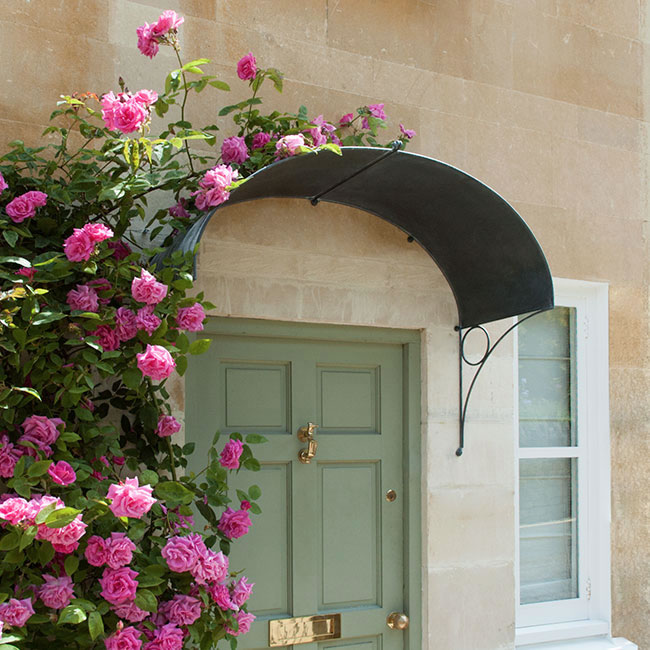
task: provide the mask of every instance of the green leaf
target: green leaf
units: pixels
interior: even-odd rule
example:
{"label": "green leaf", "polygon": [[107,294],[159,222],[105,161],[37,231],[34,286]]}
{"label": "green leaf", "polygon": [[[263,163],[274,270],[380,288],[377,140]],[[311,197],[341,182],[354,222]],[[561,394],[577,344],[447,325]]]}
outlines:
{"label": "green leaf", "polygon": [[40,401],[42,401],[40,394],[35,389],[28,387],[13,387],[12,390],[18,391],[27,394],[36,398]]}
{"label": "green leaf", "polygon": [[18,548],[20,541],[20,533],[12,531],[0,538],[0,551],[8,551],[13,549]]}
{"label": "green leaf", "polygon": [[56,321],[65,318],[66,314],[58,312],[43,311],[38,314],[32,322],[33,325],[40,325]]}
{"label": "green leaf", "polygon": [[103,620],[101,614],[97,611],[92,611],[88,617],[88,625],[90,636],[93,641],[104,633],[104,629]]}
{"label": "green leaf", "polygon": [[201,354],[208,350],[211,343],[211,339],[200,339],[191,343],[189,347],[189,353],[193,355]]}
{"label": "green leaf", "polygon": [[58,623],[56,624],[79,624],[87,619],[86,611],[77,605],[73,605],[71,604],[64,608],[59,616]]}
{"label": "green leaf", "polygon": [[251,503],[250,511],[255,514],[261,514],[261,509],[257,503]]}
{"label": "green leaf", "polygon": [[51,503],[39,511],[35,519],[35,524],[40,524],[44,523],[52,512],[56,509],[57,505],[56,503]]}
{"label": "green leaf", "polygon": [[47,472],[49,467],[53,462],[49,460],[43,460],[41,461],[36,461],[28,468],[27,473],[27,477],[38,477],[42,476]]}
{"label": "green leaf", "polygon": [[156,586],[162,583],[164,579],[160,576],[151,575],[147,575],[140,573],[137,579],[138,585],[140,588],[144,588]]}
{"label": "green leaf", "polygon": [[19,549],[21,551],[23,550],[32,543],[38,531],[38,527],[34,525],[28,527],[23,533],[20,540]]}
{"label": "green leaf", "polygon": [[22,257],[14,256],[2,256],[0,259],[0,263],[15,263],[20,265],[24,267],[31,267],[31,263],[26,259]]}
{"label": "green leaf", "polygon": [[4,230],[3,233],[4,238],[11,248],[14,248],[18,239],[19,234],[12,230]]}
{"label": "green leaf", "polygon": [[150,591],[146,589],[138,589],[136,593],[135,601],[135,605],[141,609],[151,612],[156,612],[158,605],[157,600],[154,594]]}
{"label": "green leaf", "polygon": [[78,568],[79,564],[79,558],[75,555],[68,555],[65,561],[64,565],[65,571],[68,576],[72,576]]}
{"label": "green leaf", "polygon": [[176,358],[176,371],[180,377],[184,375],[187,369],[188,365],[188,361],[186,356],[181,356]]}
{"label": "green leaf", "polygon": [[213,80],[209,82],[209,86],[210,85],[218,89],[225,91],[230,91],[230,85],[225,82],[218,80]]}
{"label": "green leaf", "polygon": [[46,566],[53,559],[55,552],[53,546],[48,542],[43,542],[38,552],[38,558],[41,566]]}
{"label": "green leaf", "polygon": [[138,389],[141,383],[143,376],[141,371],[137,368],[127,368],[122,374],[122,379],[125,385],[129,388],[136,390]]}
{"label": "green leaf", "polygon": [[54,511],[46,519],[45,523],[48,528],[60,528],[69,524],[81,513],[81,511],[70,507],[66,507]]}
{"label": "green leaf", "polygon": [[261,489],[256,485],[252,485],[249,489],[249,495],[252,500],[256,500],[260,498],[262,493]]}
{"label": "green leaf", "polygon": [[268,441],[264,436],[257,434],[248,434],[245,439],[246,443],[249,444],[260,444],[264,443]]}
{"label": "green leaf", "polygon": [[179,482],[175,481],[165,481],[158,484],[155,488],[155,492],[158,497],[168,503],[168,506],[173,507],[179,504],[185,504],[189,505],[194,500],[194,493]]}
{"label": "green leaf", "polygon": [[151,486],[154,486],[158,484],[159,480],[158,474],[152,470],[148,469],[143,471],[140,475],[140,484],[147,484]]}

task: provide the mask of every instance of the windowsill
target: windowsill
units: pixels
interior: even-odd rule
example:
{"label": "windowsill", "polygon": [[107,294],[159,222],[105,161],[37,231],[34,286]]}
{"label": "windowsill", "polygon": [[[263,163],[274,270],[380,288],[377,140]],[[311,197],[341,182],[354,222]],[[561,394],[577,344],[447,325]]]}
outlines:
{"label": "windowsill", "polygon": [[591,620],[520,628],[516,629],[515,647],[530,650],[584,650],[638,650],[637,646],[624,638],[612,639],[608,634],[610,625],[605,621]]}

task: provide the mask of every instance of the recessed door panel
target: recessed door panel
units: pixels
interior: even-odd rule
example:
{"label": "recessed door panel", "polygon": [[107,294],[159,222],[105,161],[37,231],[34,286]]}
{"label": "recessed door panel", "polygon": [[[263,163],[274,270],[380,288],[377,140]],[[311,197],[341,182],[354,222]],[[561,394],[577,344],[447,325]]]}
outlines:
{"label": "recessed door panel", "polygon": [[290,406],[290,377],[288,364],[239,363],[223,362],[225,399],[225,429],[231,431],[250,431],[270,433],[278,432],[289,433],[291,427],[289,418]]}
{"label": "recessed door panel", "polygon": [[238,571],[243,570],[249,581],[256,583],[249,604],[250,610],[255,612],[257,616],[276,617],[287,616],[291,610],[292,596],[292,577],[291,500],[292,485],[291,478],[291,463],[263,463],[260,472],[242,472],[231,480],[233,496],[237,488],[247,491],[251,484],[258,484],[263,493],[263,506],[270,511],[268,516],[252,516],[254,523],[248,534],[233,543],[230,559],[231,566]]}
{"label": "recessed door panel", "polygon": [[345,433],[374,433],[379,431],[380,400],[379,389],[379,368],[366,368],[318,366],[319,408],[321,433]]}
{"label": "recessed door panel", "polygon": [[321,555],[320,589],[319,608],[323,610],[335,610],[364,606],[381,606],[381,518],[378,501],[380,489],[380,462],[364,463],[335,463],[319,464]]}
{"label": "recessed door panel", "polygon": [[326,642],[319,645],[319,649],[326,650],[332,649],[357,650],[381,650],[382,646],[381,641],[381,637],[373,637],[371,638],[367,638],[334,642]]}

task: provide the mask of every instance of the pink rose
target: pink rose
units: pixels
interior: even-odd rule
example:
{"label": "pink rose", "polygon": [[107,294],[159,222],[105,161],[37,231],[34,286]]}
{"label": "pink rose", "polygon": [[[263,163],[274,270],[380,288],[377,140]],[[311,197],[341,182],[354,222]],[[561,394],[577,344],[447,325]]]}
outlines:
{"label": "pink rose", "polygon": [[169,623],[155,630],[152,641],[148,643],[144,646],[144,650],[182,650],[183,646],[183,632],[173,624]]}
{"label": "pink rose", "polygon": [[142,647],[141,634],[137,629],[131,626],[122,628],[118,622],[118,630],[112,635],[104,640],[106,650],[141,650]]}
{"label": "pink rose", "polygon": [[124,516],[138,519],[148,512],[152,506],[157,501],[152,496],[153,488],[149,485],[139,486],[138,477],[133,478],[128,478],[118,484],[113,484],[108,488],[107,497],[113,501],[109,507],[116,517],[120,517]]}
{"label": "pink rose", "polygon": [[177,30],[180,25],[184,23],[184,18],[180,16],[172,10],[165,10],[159,17],[157,22],[152,27],[152,32],[154,36],[159,37],[165,36],[168,32]]}
{"label": "pink rose", "polygon": [[248,531],[251,525],[250,517],[247,511],[241,510],[234,511],[228,506],[220,518],[218,525],[218,529],[231,539],[236,539],[245,535]]}
{"label": "pink rose", "polygon": [[238,172],[227,165],[220,164],[207,171],[199,183],[199,190],[191,194],[195,197],[195,202],[197,209],[206,210],[221,204],[228,200],[230,195],[228,189],[238,176]]}
{"label": "pink rose", "polygon": [[63,249],[67,258],[72,262],[80,262],[89,260],[91,255],[95,252],[95,244],[88,234],[79,228],[75,228],[73,232],[63,243]]}
{"label": "pink rose", "polygon": [[151,305],[157,304],[163,300],[167,294],[168,286],[157,281],[154,276],[145,269],[141,269],[140,277],[133,278],[131,288],[132,296],[136,301],[145,303]]}
{"label": "pink rose", "polygon": [[245,80],[251,80],[255,78],[257,71],[256,60],[253,54],[250,52],[240,59],[237,64],[237,74],[240,79]]}
{"label": "pink rose", "polygon": [[98,298],[97,294],[93,288],[86,285],[77,285],[77,290],[73,289],[68,292],[66,301],[72,310],[78,310],[86,312],[97,312],[99,307]]}
{"label": "pink rose", "polygon": [[171,571],[181,573],[192,570],[199,558],[203,556],[207,553],[207,549],[199,534],[191,534],[183,537],[177,536],[169,538],[161,553]]}
{"label": "pink rose", "polygon": [[47,456],[52,454],[51,445],[55,443],[60,434],[58,427],[64,425],[63,419],[55,418],[48,418],[44,416],[35,415],[25,419],[21,426],[24,433],[18,440],[18,444],[22,444],[26,442],[30,442]]}
{"label": "pink rose", "polygon": [[144,330],[150,337],[161,324],[161,319],[159,318],[153,313],[154,307],[153,305],[147,305],[138,310],[135,321],[138,330]]}
{"label": "pink rose", "polygon": [[2,174],[0,172],[0,193],[1,195],[3,191],[9,187],[4,178]]}
{"label": "pink rose", "polygon": [[190,213],[186,209],[187,199],[181,198],[175,205],[169,208],[169,214],[177,218],[185,219],[191,217]]}
{"label": "pink rose", "polygon": [[47,194],[39,191],[29,191],[15,198],[6,205],[5,211],[15,223],[20,223],[26,219],[34,217],[36,212],[36,207],[40,207],[46,205],[47,199]]}
{"label": "pink rose", "polygon": [[179,328],[193,332],[203,330],[203,322],[206,317],[205,311],[200,303],[195,303],[189,307],[179,308],[176,317],[176,321]]}
{"label": "pink rose", "polygon": [[263,148],[267,145],[271,138],[271,134],[263,132],[259,132],[254,135],[252,142],[252,149],[259,149]]}
{"label": "pink rose", "polygon": [[252,594],[252,589],[255,583],[248,583],[246,577],[242,576],[233,586],[231,599],[234,605],[239,608],[249,599]]}
{"label": "pink rose", "polygon": [[137,99],[129,93],[119,93],[116,97],[112,91],[102,96],[101,102],[102,108],[102,114],[106,127],[110,130],[118,130],[125,134],[131,133],[141,128],[150,118],[150,110],[142,101]]}
{"label": "pink rose", "polygon": [[161,415],[159,418],[157,427],[155,433],[160,437],[167,437],[173,435],[181,430],[181,425],[173,416],[167,415]]}
{"label": "pink rose", "polygon": [[157,381],[169,377],[176,365],[170,353],[163,346],[147,344],[146,352],[136,354],[137,364],[143,375],[148,376]]}
{"label": "pink rose", "polygon": [[20,497],[11,497],[0,503],[0,518],[13,525],[17,525],[30,516],[31,510],[27,501]]}
{"label": "pink rose", "polygon": [[223,140],[221,152],[223,163],[227,164],[232,163],[240,164],[249,158],[248,150],[243,137],[233,136]]}
{"label": "pink rose", "polygon": [[76,482],[76,474],[70,464],[62,460],[51,464],[48,468],[48,473],[52,480],[59,485],[66,486]]}
{"label": "pink rose", "polygon": [[82,229],[89,237],[93,243],[99,243],[114,236],[114,232],[109,228],[102,224],[89,223],[84,225]]}
{"label": "pink rose", "polygon": [[231,629],[226,625],[225,630],[233,636],[238,636],[243,635],[249,632],[251,624],[257,618],[252,614],[244,611],[240,611],[235,614],[235,618],[238,624],[238,629],[235,631]]}
{"label": "pink rose", "polygon": [[134,312],[125,307],[121,307],[117,309],[115,317],[115,331],[120,341],[128,341],[136,336],[138,328],[136,322],[136,316]]}
{"label": "pink rose", "polygon": [[99,567],[107,563],[107,555],[106,540],[99,536],[93,535],[88,541],[85,553],[86,560],[93,566]]}
{"label": "pink rose", "polygon": [[228,575],[228,559],[221,551],[217,552],[206,550],[206,552],[199,556],[196,562],[190,571],[198,584],[205,584],[225,581]]}
{"label": "pink rose", "polygon": [[46,607],[54,609],[62,609],[70,604],[73,594],[73,583],[70,577],[66,575],[56,578],[47,574],[43,576],[45,584],[39,587],[37,591],[39,597]]}
{"label": "pink rose", "polygon": [[153,58],[158,53],[159,49],[158,41],[156,39],[153,34],[153,27],[155,26],[145,22],[144,25],[138,27],[136,31],[138,38],[137,46],[141,53],[150,58]]}
{"label": "pink rose", "polygon": [[180,594],[176,594],[173,598],[169,607],[167,616],[171,623],[179,626],[184,625],[190,625],[196,621],[201,615],[201,601],[190,596]]}
{"label": "pink rose", "polygon": [[116,330],[113,330],[109,325],[100,325],[97,329],[91,332],[92,335],[98,337],[97,343],[101,346],[104,351],[110,351],[117,350],[120,345],[120,338]]}
{"label": "pink rose", "polygon": [[416,130],[406,129],[403,124],[400,123],[399,126],[401,132],[405,137],[406,138],[410,140],[411,139],[416,135]]}
{"label": "pink rose", "polygon": [[152,90],[142,89],[135,94],[134,97],[135,100],[141,103],[145,106],[148,107],[156,102],[158,98],[158,94]]}
{"label": "pink rose", "polygon": [[235,606],[232,601],[230,596],[230,592],[225,584],[219,584],[217,583],[208,589],[208,592],[218,607],[224,611],[230,610],[234,610]]}
{"label": "pink rose", "polygon": [[0,621],[12,627],[23,627],[27,621],[34,613],[30,597],[20,600],[12,598],[7,602],[0,604]]}
{"label": "pink rose", "polygon": [[121,619],[131,622],[140,622],[147,618],[150,613],[141,609],[132,602],[128,602],[120,605],[113,606],[112,609],[115,614]]}
{"label": "pink rose", "polygon": [[347,113],[340,118],[339,123],[340,125],[344,125],[348,124],[353,121],[354,117],[354,113]]}
{"label": "pink rose", "polygon": [[243,444],[241,441],[234,439],[230,439],[226,444],[220,455],[220,464],[227,469],[239,469],[239,459],[243,450]]}
{"label": "pink rose", "polygon": [[[366,106],[371,116],[375,117],[382,120],[386,120],[387,117],[383,109],[385,104],[381,103],[382,104],[374,104]],[[369,128],[368,116],[364,116],[362,120],[362,128],[367,129]]]}
{"label": "pink rose", "polygon": [[109,249],[113,249],[113,255],[116,259],[121,260],[125,258],[132,252],[130,247],[127,243],[120,241],[115,242],[108,242],[107,246]]}
{"label": "pink rose", "polygon": [[240,504],[240,509],[243,510],[249,510],[251,509],[251,505],[249,501],[247,500],[243,500]]}
{"label": "pink rose", "polygon": [[[87,524],[83,522],[81,513],[70,523],[62,527],[56,528],[50,528],[44,524],[39,524],[36,539],[41,540],[49,541],[55,550],[64,554],[69,554],[75,551],[79,545],[79,540],[84,535]],[[60,507],[64,507],[62,503]]]}
{"label": "pink rose", "polygon": [[276,158],[291,157],[299,153],[300,148],[305,146],[305,142],[303,134],[296,134],[294,135],[288,135],[280,138],[276,144]]}
{"label": "pink rose", "polygon": [[15,272],[16,275],[20,275],[28,278],[29,281],[32,281],[34,277],[37,272],[37,269],[32,267],[24,267]]}
{"label": "pink rose", "polygon": [[136,594],[138,583],[135,579],[139,573],[127,567],[122,567],[117,569],[105,568],[103,574],[99,582],[102,588],[101,595],[105,600],[114,605],[119,605],[125,603],[134,601]]}
{"label": "pink rose", "polygon": [[125,464],[126,460],[127,459],[123,456],[114,456],[113,459],[113,463],[118,466],[122,466]]}
{"label": "pink rose", "polygon": [[127,537],[125,533],[120,533],[112,532],[110,538],[106,540],[105,544],[106,550],[106,562],[110,568],[115,569],[128,565],[132,560],[132,554],[136,547],[134,543]]}
{"label": "pink rose", "polygon": [[22,453],[10,440],[6,434],[2,434],[0,437],[0,476],[4,478],[12,478],[13,476],[15,466]]}

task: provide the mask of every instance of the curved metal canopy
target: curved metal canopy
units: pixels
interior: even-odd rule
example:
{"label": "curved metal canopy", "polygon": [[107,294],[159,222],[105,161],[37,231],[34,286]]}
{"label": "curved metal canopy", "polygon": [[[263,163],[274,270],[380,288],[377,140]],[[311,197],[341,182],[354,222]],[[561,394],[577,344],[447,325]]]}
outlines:
{"label": "curved metal canopy", "polygon": [[[320,201],[339,203],[372,213],[401,229],[426,250],[444,274],[455,296],[459,314],[459,327],[464,328],[504,318],[553,307],[553,289],[550,271],[542,250],[528,226],[513,208],[495,192],[471,176],[451,166],[427,157],[399,150],[396,144],[392,149],[360,147],[343,147],[341,156],[328,151],[298,156],[278,161],[258,171],[232,192],[227,205],[264,198],[306,198],[315,205]],[[155,260],[160,263],[175,250],[192,251],[218,208],[202,217]]]}

